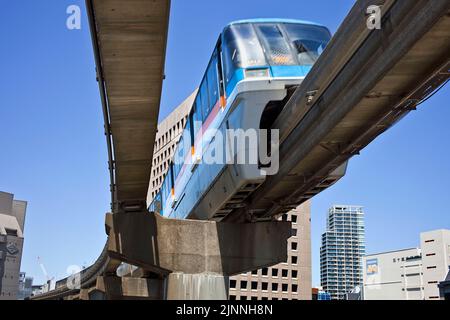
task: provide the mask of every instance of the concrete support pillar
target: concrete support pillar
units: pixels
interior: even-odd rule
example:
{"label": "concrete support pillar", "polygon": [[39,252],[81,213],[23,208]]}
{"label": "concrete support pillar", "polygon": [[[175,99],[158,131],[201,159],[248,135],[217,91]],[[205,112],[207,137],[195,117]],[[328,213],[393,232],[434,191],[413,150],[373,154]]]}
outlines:
{"label": "concrete support pillar", "polygon": [[[291,223],[278,221],[245,224],[223,223],[211,221],[183,220],[167,219],[153,213],[145,212],[134,212],[125,214],[108,214],[106,218],[106,229],[109,235],[108,246],[108,253],[110,258],[122,261],[158,275],[162,278],[166,278],[166,294],[159,296],[169,299],[228,299],[228,276],[254,270],[287,261],[287,241],[291,234]],[[110,279],[111,288],[105,291],[108,299],[115,299],[125,294],[120,289],[119,280]]]}
{"label": "concrete support pillar", "polygon": [[186,274],[178,272],[170,274],[167,278],[167,287],[166,300],[228,300],[229,278],[226,276],[215,274]]}

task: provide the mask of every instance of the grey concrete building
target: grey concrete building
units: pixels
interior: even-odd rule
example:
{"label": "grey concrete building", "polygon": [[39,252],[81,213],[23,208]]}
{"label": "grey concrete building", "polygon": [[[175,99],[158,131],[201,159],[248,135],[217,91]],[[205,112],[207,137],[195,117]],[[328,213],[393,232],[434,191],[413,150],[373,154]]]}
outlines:
{"label": "grey concrete building", "polygon": [[312,300],[311,251],[311,228],[310,224],[311,208],[311,203],[308,201],[281,217],[280,219],[292,222],[292,236],[288,242],[288,261],[274,266],[235,276],[230,278],[230,290],[229,294],[230,300]]}
{"label": "grey concrete building", "polygon": [[22,255],[23,243],[24,239],[23,234],[27,203],[24,201],[14,200],[14,195],[9,193],[0,192],[0,300],[16,300],[18,297],[20,268]]}

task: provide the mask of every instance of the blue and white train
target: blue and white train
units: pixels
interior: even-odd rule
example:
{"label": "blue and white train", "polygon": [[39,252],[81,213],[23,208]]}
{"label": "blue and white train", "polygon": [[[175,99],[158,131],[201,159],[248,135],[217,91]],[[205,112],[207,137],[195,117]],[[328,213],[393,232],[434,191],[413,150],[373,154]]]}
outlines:
{"label": "blue and white train", "polygon": [[261,171],[261,164],[214,163],[209,165],[201,161],[215,139],[213,135],[204,134],[212,129],[225,136],[228,129],[269,129],[280,112],[296,86],[301,83],[331,38],[331,34],[327,28],[319,24],[297,20],[275,19],[254,19],[234,22],[225,27],[217,42],[176,150],[160,191],[153,199],[148,209],[169,218],[213,220],[219,221],[233,210],[240,207],[247,197],[265,180],[265,176]]}

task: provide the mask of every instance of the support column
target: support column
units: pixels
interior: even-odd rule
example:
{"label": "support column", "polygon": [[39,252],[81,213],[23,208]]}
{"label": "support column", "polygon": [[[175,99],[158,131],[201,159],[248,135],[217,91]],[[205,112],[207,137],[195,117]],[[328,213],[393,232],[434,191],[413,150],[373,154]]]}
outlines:
{"label": "support column", "polygon": [[179,272],[171,273],[167,278],[167,287],[166,300],[228,300],[229,282],[229,277],[217,274],[187,274]]}

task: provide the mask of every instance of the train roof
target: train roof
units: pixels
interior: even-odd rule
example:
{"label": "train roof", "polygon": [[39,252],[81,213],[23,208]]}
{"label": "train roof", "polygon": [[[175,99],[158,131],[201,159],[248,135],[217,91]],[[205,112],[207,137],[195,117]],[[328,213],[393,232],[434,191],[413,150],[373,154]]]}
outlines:
{"label": "train roof", "polygon": [[228,26],[233,25],[247,23],[290,23],[301,24],[318,26],[323,27],[327,27],[321,24],[309,21],[293,19],[272,18],[256,18],[254,19],[247,19],[234,21],[228,24]]}

